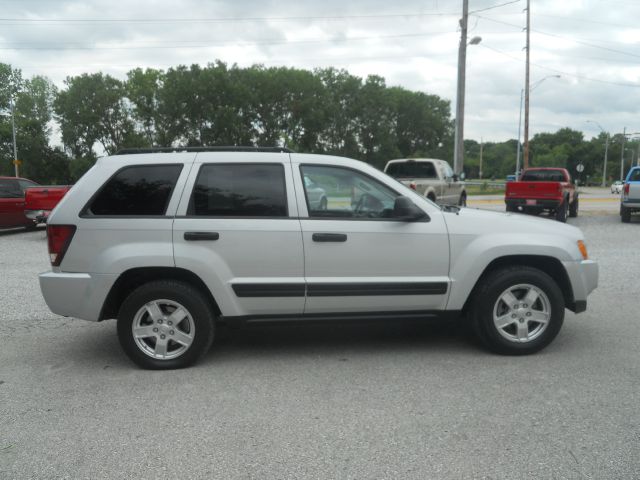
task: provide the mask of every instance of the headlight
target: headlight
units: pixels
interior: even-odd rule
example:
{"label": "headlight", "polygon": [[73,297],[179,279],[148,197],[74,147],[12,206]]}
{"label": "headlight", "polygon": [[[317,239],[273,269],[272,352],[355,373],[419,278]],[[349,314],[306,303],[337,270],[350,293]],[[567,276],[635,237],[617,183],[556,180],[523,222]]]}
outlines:
{"label": "headlight", "polygon": [[578,240],[577,244],[581,254],[584,260],[588,260],[588,255],[587,248],[583,240]]}

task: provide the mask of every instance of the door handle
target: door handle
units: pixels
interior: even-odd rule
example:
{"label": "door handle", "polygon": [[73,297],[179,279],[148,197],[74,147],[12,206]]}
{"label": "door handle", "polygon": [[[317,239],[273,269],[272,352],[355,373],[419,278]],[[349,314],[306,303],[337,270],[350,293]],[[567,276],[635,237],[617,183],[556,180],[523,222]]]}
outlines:
{"label": "door handle", "polygon": [[311,235],[314,242],[346,242],[347,238],[347,234],[333,233],[315,233]]}
{"label": "door handle", "polygon": [[218,240],[220,236],[218,232],[184,232],[184,240],[189,241],[213,241]]}

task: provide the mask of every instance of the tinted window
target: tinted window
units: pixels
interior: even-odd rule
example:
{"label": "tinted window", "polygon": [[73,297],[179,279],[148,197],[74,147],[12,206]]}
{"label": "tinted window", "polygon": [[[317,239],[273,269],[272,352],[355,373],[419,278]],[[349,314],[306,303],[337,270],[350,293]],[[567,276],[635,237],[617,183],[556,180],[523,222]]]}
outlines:
{"label": "tinted window", "polygon": [[287,217],[287,205],[284,172],[283,166],[279,164],[208,164],[201,167],[192,196],[188,212],[193,215],[212,216],[247,217]]}
{"label": "tinted window", "polygon": [[24,180],[22,179],[17,181],[19,182],[22,191],[25,192],[23,191],[27,188],[40,186],[36,183],[28,180]]}
{"label": "tinted window", "polygon": [[172,193],[183,165],[149,165],[141,166],[126,167],[109,180],[93,201],[87,213],[95,215],[108,215],[112,216],[129,215],[164,215],[166,211]]}
{"label": "tinted window", "polygon": [[640,181],[640,169],[634,169],[629,176],[629,180],[627,181],[634,182]]}
{"label": "tinted window", "polygon": [[565,177],[563,171],[553,170],[531,170],[524,173],[521,179],[523,181],[555,182],[565,182]]}
{"label": "tinted window", "polygon": [[17,181],[12,179],[0,179],[0,198],[14,198],[23,196],[22,192]]}
{"label": "tinted window", "polygon": [[392,217],[395,199],[399,195],[383,184],[368,176],[346,168],[327,166],[317,166],[307,165],[301,167],[302,174],[305,179],[305,193],[310,217],[339,218],[369,218],[374,219]]}
{"label": "tinted window", "polygon": [[410,161],[406,162],[390,163],[385,172],[389,175],[395,178],[437,178],[435,167],[432,162],[425,162]]}

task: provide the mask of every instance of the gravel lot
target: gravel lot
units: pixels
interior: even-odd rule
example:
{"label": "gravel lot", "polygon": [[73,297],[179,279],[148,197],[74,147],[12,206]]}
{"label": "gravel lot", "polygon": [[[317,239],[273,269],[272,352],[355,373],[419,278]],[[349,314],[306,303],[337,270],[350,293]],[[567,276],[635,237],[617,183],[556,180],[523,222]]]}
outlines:
{"label": "gravel lot", "polygon": [[412,322],[331,326],[254,327],[242,330],[221,330],[210,354],[194,368],[166,373],[137,370],[120,351],[113,322],[95,324],[51,315],[40,295],[36,273],[48,269],[44,231],[0,234],[0,336],[4,340],[0,356],[0,479],[53,478],[253,478],[257,479],[308,478],[491,478],[495,479],[554,478],[631,479],[640,476],[640,334],[638,309],[640,253],[640,220],[624,225],[616,214],[569,219],[585,231],[591,256],[601,263],[600,287],[590,298],[588,312],[577,316],[568,311],[562,332],[551,346],[538,355],[522,358],[492,356],[477,347],[458,325],[442,322]]}

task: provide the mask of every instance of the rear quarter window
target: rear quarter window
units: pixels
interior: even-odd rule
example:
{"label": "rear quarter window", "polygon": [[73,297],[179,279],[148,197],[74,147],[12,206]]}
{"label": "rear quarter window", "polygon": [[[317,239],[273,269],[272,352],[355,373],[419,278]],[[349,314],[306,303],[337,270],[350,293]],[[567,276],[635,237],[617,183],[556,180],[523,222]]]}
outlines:
{"label": "rear quarter window", "polygon": [[175,165],[145,165],[126,167],[120,170],[109,179],[90,203],[83,213],[90,216],[161,216],[165,214],[175,185],[182,169],[182,164]]}

